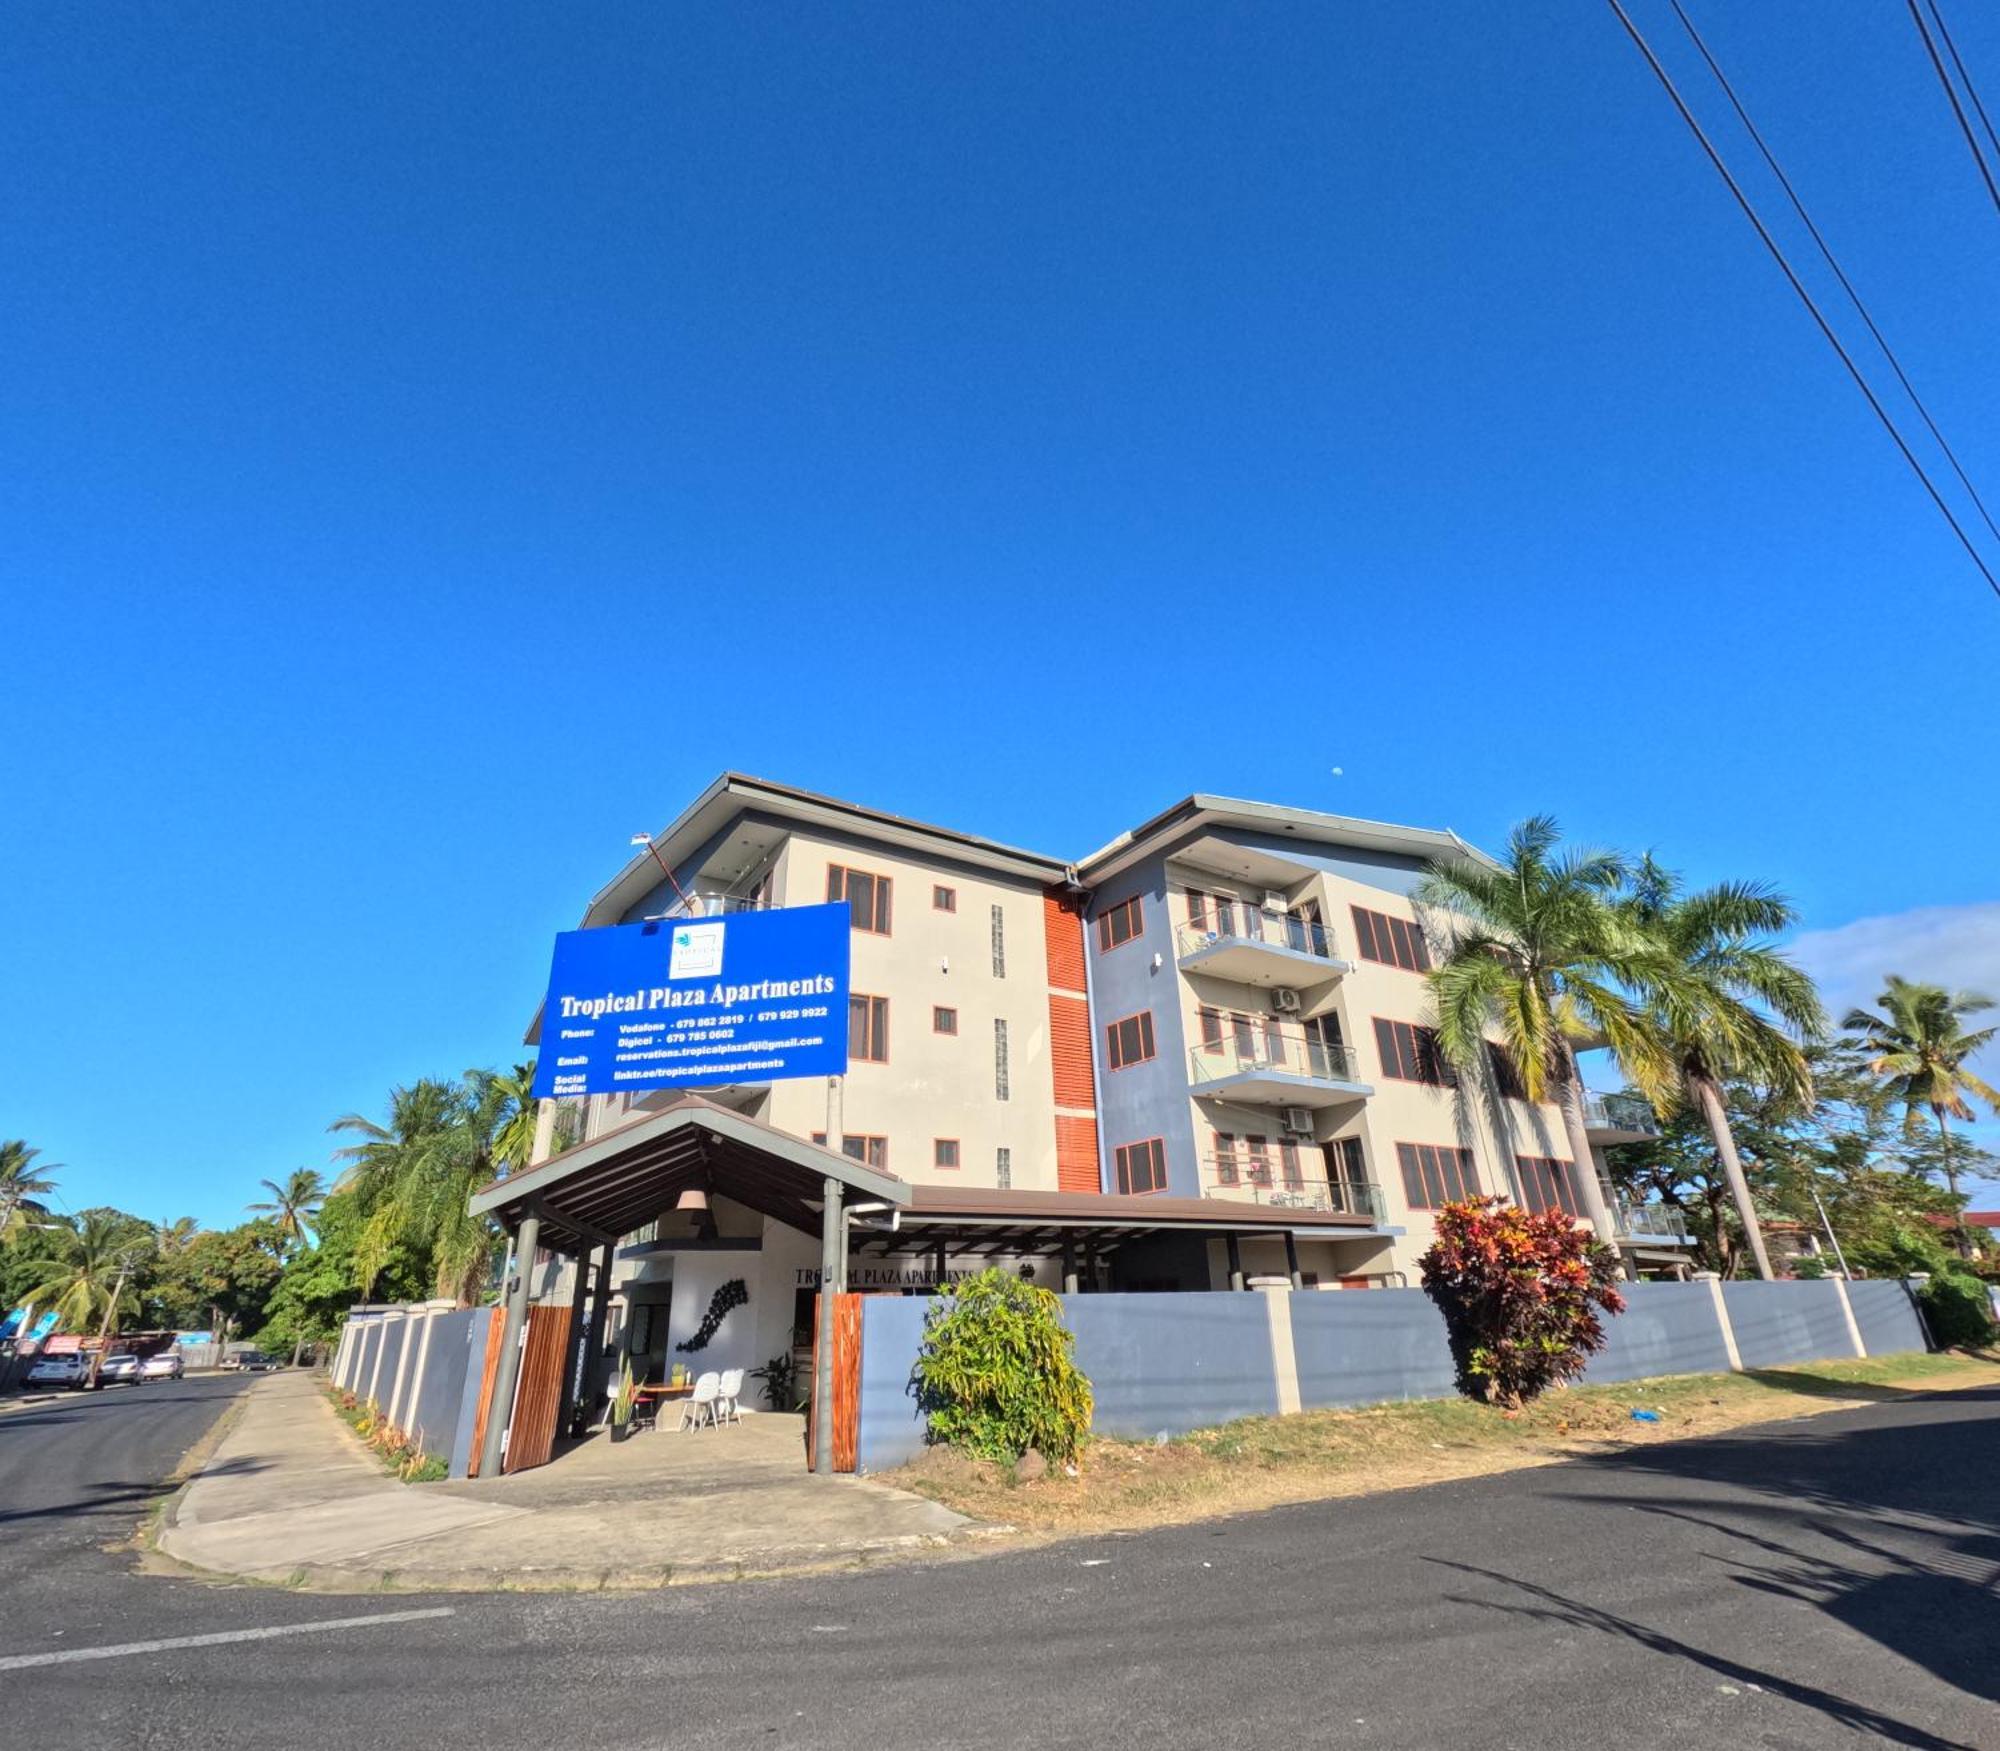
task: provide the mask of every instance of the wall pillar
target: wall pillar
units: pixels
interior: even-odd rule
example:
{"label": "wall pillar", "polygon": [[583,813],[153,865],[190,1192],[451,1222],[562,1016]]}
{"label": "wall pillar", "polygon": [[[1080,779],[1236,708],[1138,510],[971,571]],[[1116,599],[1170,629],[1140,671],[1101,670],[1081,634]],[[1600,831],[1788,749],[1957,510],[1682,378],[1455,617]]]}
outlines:
{"label": "wall pillar", "polygon": [[1868,1352],[1849,1297],[1847,1282],[1843,1276],[1832,1276],[1828,1279],[1832,1282],[1838,1295],[1845,1324],[1857,1358],[1867,1358]]}
{"label": "wall pillar", "polygon": [[539,1238],[540,1216],[531,1213],[522,1219],[516,1238],[515,1273],[511,1281],[500,1342],[501,1348],[479,1461],[479,1476],[493,1479],[501,1475],[503,1446],[519,1373],[521,1346],[529,1302],[530,1286]]}
{"label": "wall pillar", "polygon": [[1744,1372],[1743,1365],[1728,1312],[1720,1278],[1710,1274],[1706,1280],[1731,1371]]}
{"label": "wall pillar", "polygon": [[835,1297],[845,1276],[845,1223],[842,1181],[829,1176],[823,1180],[822,1249],[815,1344],[814,1386],[812,1408],[813,1436],[812,1470],[824,1476],[833,1472],[833,1360]]}
{"label": "wall pillar", "polygon": [[1278,1415],[1299,1414],[1302,1406],[1291,1311],[1291,1290],[1268,1288],[1261,1291],[1266,1304]]}

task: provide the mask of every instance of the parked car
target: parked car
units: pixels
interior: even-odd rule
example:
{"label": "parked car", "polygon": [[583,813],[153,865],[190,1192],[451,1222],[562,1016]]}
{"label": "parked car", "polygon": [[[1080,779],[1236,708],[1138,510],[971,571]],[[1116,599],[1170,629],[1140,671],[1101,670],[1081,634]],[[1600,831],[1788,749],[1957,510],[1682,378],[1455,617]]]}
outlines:
{"label": "parked car", "polygon": [[138,1357],[131,1353],[120,1352],[108,1355],[102,1360],[96,1380],[100,1386],[115,1384],[136,1384],[140,1378],[140,1362]]}
{"label": "parked car", "polygon": [[282,1363],[258,1350],[243,1350],[235,1352],[224,1358],[220,1365],[225,1370],[256,1372],[270,1371],[281,1367]]}
{"label": "parked car", "polygon": [[75,1386],[81,1382],[84,1370],[82,1360],[78,1355],[72,1353],[38,1357],[30,1366],[26,1375],[26,1384],[30,1386]]}
{"label": "parked car", "polygon": [[160,1379],[181,1379],[184,1374],[184,1358],[178,1350],[170,1349],[142,1359],[139,1375],[141,1382]]}

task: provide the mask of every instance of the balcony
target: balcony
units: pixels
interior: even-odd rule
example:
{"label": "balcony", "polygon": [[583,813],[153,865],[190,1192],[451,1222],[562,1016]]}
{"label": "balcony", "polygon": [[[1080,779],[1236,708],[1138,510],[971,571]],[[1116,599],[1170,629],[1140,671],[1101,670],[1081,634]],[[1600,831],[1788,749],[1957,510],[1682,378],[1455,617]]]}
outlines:
{"label": "balcony", "polygon": [[1684,1213],[1672,1207],[1657,1205],[1636,1205],[1620,1199],[1613,1202],[1612,1213],[1618,1239],[1632,1244],[1662,1246],[1689,1246],[1693,1244]]}
{"label": "balcony", "polygon": [[1211,1097],[1249,1103],[1293,1106],[1315,1110],[1340,1106],[1366,1099],[1374,1088],[1360,1081],[1352,1049],[1328,1043],[1315,1032],[1270,1021],[1248,1024],[1231,1017],[1218,1038],[1195,1045],[1189,1052],[1191,1092],[1198,1098]]}
{"label": "balcony", "polygon": [[1267,988],[1323,984],[1351,971],[1351,964],[1337,956],[1332,931],[1324,924],[1241,904],[1213,901],[1205,920],[1181,925],[1176,932],[1176,958],[1181,970]]}
{"label": "balcony", "polygon": [[1368,1182],[1336,1180],[1286,1170],[1283,1162],[1257,1161],[1239,1154],[1234,1160],[1210,1157],[1203,1162],[1203,1196],[1240,1201],[1271,1207],[1346,1214],[1367,1218],[1379,1226],[1386,1218],[1380,1187]]}
{"label": "balcony", "polygon": [[1651,1140],[1659,1136],[1659,1123],[1651,1107],[1644,1099],[1629,1095],[1586,1092],[1584,1099],[1584,1123],[1587,1134],[1593,1143],[1616,1144]]}

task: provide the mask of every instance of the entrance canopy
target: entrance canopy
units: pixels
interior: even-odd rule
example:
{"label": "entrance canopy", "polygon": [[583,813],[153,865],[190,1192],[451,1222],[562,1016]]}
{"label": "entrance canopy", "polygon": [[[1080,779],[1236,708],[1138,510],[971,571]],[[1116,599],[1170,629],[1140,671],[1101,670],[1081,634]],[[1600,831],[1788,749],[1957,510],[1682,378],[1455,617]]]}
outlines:
{"label": "entrance canopy", "polygon": [[620,1239],[662,1216],[688,1188],[701,1188],[809,1234],[820,1234],[826,1179],[838,1180],[852,1220],[847,1241],[855,1255],[1056,1256],[1074,1249],[1105,1255],[1132,1240],[1169,1233],[1209,1236],[1291,1235],[1328,1241],[1380,1234],[1371,1216],[1223,1199],[916,1185],[696,1096],[688,1097],[476,1193],[470,1203],[474,1214],[491,1214],[511,1231],[529,1214],[540,1217],[540,1245],[575,1254]]}
{"label": "entrance canopy", "polygon": [[621,1238],[660,1217],[690,1187],[712,1192],[807,1233],[818,1234],[827,1178],[841,1182],[846,1200],[908,1205],[914,1189],[906,1182],[701,1098],[686,1095],[671,1105],[480,1190],[469,1202],[473,1214],[491,1214],[511,1231],[529,1214],[540,1216],[540,1245],[574,1254]]}

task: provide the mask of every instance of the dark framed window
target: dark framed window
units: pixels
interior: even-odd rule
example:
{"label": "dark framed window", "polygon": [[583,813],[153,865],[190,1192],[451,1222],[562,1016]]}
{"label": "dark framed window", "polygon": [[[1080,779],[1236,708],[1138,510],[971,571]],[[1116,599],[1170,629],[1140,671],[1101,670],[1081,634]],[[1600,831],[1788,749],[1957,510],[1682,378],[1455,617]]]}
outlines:
{"label": "dark framed window", "polygon": [[1143,928],[1140,896],[1133,897],[1107,910],[1097,921],[1101,952],[1107,952],[1139,937]]}
{"label": "dark framed window", "polygon": [[1120,1146],[1115,1151],[1116,1184],[1119,1192],[1134,1194],[1156,1192],[1163,1189],[1166,1183],[1163,1139],[1158,1137]]}
{"label": "dark framed window", "polygon": [[938,1034],[955,1036],[958,1032],[958,1013],[955,1008],[944,1006],[933,1006],[933,1031]]}
{"label": "dark framed window", "polygon": [[1322,1144],[1322,1153],[1330,1180],[1338,1184],[1360,1186],[1368,1183],[1363,1144],[1360,1136],[1348,1136]]}
{"label": "dark framed window", "polygon": [[960,1166],[960,1145],[958,1139],[939,1138],[934,1140],[934,1168],[942,1170],[957,1170]]}
{"label": "dark framed window", "polygon": [[826,898],[831,902],[846,900],[850,906],[852,927],[856,930],[885,935],[891,932],[891,878],[838,865],[829,865]]}
{"label": "dark framed window", "polygon": [[1223,1038],[1223,1019],[1221,1010],[1211,1006],[1202,1006],[1199,1011],[1199,1023],[1201,1043],[1206,1047],[1216,1047],[1221,1045]]}
{"label": "dark framed window", "polygon": [[1379,1017],[1372,1020],[1384,1077],[1446,1087],[1456,1086],[1456,1076],[1440,1054],[1434,1029]]}
{"label": "dark framed window", "polygon": [[888,997],[853,993],[849,1001],[849,1056],[854,1062],[888,1062]]}
{"label": "dark framed window", "polygon": [[1365,959],[1415,972],[1427,971],[1431,964],[1427,944],[1421,930],[1414,922],[1356,906],[1352,908],[1358,950]]}
{"label": "dark framed window", "polygon": [[944,885],[933,885],[933,908],[938,911],[952,913],[956,912],[956,888]]}
{"label": "dark framed window", "polygon": [[1446,1204],[1481,1195],[1471,1151],[1463,1147],[1398,1142],[1396,1146],[1407,1202],[1411,1208],[1435,1210]]}
{"label": "dark framed window", "polygon": [[[862,1134],[844,1134],[841,1153],[869,1167],[886,1171],[888,1141],[885,1136]],[[827,1134],[823,1130],[811,1133],[811,1141],[821,1146],[826,1146]]]}
{"label": "dark framed window", "polygon": [[1577,1197],[1572,1162],[1563,1159],[1534,1156],[1516,1155],[1516,1163],[1523,1194],[1531,1211],[1560,1210],[1574,1219],[1582,1215],[1581,1200]]}
{"label": "dark framed window", "polygon": [[1528,1097],[1515,1059],[1506,1046],[1498,1042],[1488,1041],[1487,1052],[1496,1087],[1502,1097],[1525,1101]]}
{"label": "dark framed window", "polygon": [[1145,1011],[1109,1024],[1106,1030],[1108,1067],[1114,1071],[1155,1057],[1155,1039],[1151,1011]]}
{"label": "dark framed window", "polygon": [[1247,1179],[1252,1185],[1267,1186],[1271,1183],[1271,1170],[1267,1136],[1259,1134],[1252,1134],[1245,1137],[1245,1162]]}
{"label": "dark framed window", "polygon": [[1236,1140],[1234,1134],[1218,1132],[1214,1133],[1214,1163],[1218,1184],[1225,1186],[1236,1186],[1239,1182],[1239,1167],[1235,1149]]}
{"label": "dark framed window", "polygon": [[1193,928],[1200,931],[1206,931],[1208,926],[1208,896],[1203,890],[1189,889],[1185,892],[1189,925]]}

